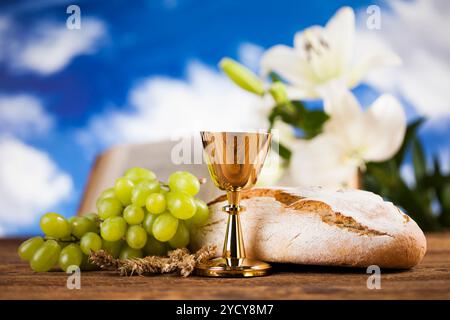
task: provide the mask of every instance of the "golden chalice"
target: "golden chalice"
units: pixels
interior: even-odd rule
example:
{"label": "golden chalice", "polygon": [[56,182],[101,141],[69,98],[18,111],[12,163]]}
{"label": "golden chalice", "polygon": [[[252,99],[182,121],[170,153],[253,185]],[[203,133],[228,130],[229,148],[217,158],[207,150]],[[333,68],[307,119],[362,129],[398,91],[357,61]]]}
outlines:
{"label": "golden chalice", "polygon": [[271,138],[271,133],[223,132],[201,132],[205,157],[212,180],[216,186],[227,193],[228,204],[222,208],[228,215],[228,219],[222,257],[211,260],[196,267],[196,273],[204,276],[227,277],[250,277],[267,275],[271,268],[270,264],[246,257],[240,220],[240,213],[246,209],[240,205],[240,191],[254,187],[270,146]]}

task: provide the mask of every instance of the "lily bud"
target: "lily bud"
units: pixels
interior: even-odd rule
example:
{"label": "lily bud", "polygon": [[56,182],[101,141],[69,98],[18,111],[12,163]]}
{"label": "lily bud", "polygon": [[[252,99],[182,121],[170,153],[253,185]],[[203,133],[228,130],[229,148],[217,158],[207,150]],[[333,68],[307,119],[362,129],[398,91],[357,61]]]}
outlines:
{"label": "lily bud", "polygon": [[219,63],[220,67],[232,81],[242,88],[250,92],[254,93],[258,95],[263,96],[265,92],[264,88],[263,83],[254,73],[242,65],[235,61],[229,58],[224,58]]}
{"label": "lily bud", "polygon": [[277,81],[278,82],[273,83],[270,88],[269,91],[273,98],[277,104],[283,104],[287,102],[288,101],[288,97],[285,85],[281,82]]}

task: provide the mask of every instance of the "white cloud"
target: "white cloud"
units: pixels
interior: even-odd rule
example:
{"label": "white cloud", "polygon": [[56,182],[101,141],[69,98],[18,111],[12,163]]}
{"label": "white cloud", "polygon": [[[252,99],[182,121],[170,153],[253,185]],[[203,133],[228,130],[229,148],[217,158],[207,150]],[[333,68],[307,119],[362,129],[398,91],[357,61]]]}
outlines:
{"label": "white cloud", "polygon": [[7,136],[2,136],[0,142],[0,230],[9,230],[11,226],[24,226],[33,222],[38,217],[48,210],[67,198],[72,190],[73,186],[72,180],[70,176],[60,170],[47,154],[23,143],[17,139]]}
{"label": "white cloud", "polygon": [[118,143],[129,142],[157,141],[171,138],[176,134],[184,134],[205,129],[216,130],[254,130],[267,128],[266,115],[268,105],[259,98],[235,86],[230,80],[220,73],[198,62],[188,63],[186,79],[181,80],[165,77],[151,77],[142,81],[139,85],[132,89],[129,96],[127,110],[123,111],[113,109],[96,116],[91,120],[87,128],[79,132],[78,138],[86,147],[91,148],[98,142],[103,147]]}
{"label": "white cloud", "polygon": [[23,68],[35,71],[42,74],[50,74],[58,71],[65,67],[76,56],[82,54],[91,54],[97,49],[98,41],[105,33],[105,26],[99,21],[93,18],[88,19],[84,18],[80,30],[68,30],[65,25],[45,24],[38,26],[36,32],[36,36],[24,45],[17,57],[17,66]]}
{"label": "white cloud", "polygon": [[19,70],[30,71],[45,75],[51,74],[59,71],[69,64],[76,56],[84,54],[92,54],[99,48],[100,40],[106,35],[106,29],[103,23],[99,19],[82,17],[80,30],[71,30],[67,29],[65,23],[45,22],[41,22],[30,27],[30,31],[25,38],[19,38],[15,36],[17,26],[7,15],[0,18],[0,44],[3,52],[0,56],[0,60],[6,61],[9,66]]}
{"label": "white cloud", "polygon": [[365,12],[360,13],[359,39],[363,38],[362,46],[369,41],[376,39],[382,42],[400,55],[403,61],[403,67],[395,68],[371,73],[368,78],[368,83],[385,92],[389,91],[400,95],[413,105],[418,113],[433,118],[450,117],[450,92],[449,88],[450,78],[450,38],[448,34],[450,27],[450,2],[443,0],[391,1],[387,2],[393,11],[382,9],[381,14],[381,30],[367,30],[365,20],[367,16]]}
{"label": "white cloud", "polygon": [[21,136],[25,136],[33,134],[40,134],[48,132],[52,127],[54,120],[44,109],[40,101],[35,97],[30,95],[22,94],[20,95],[0,95],[0,133],[7,133]]}
{"label": "white cloud", "polygon": [[251,69],[255,72],[259,72],[258,71],[260,67],[260,61],[262,56],[264,52],[264,48],[260,46],[251,43],[245,42],[240,45],[238,49],[238,53],[239,59],[245,66]]}

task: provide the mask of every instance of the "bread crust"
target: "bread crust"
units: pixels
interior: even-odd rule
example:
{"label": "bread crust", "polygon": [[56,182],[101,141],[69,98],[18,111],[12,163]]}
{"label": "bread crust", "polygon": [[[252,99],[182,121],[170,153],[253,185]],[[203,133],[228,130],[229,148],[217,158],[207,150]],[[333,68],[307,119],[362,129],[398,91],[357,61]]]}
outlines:
{"label": "bread crust", "polygon": [[[242,213],[241,217],[247,256],[271,262],[337,266],[364,267],[375,265],[385,268],[411,268],[421,261],[426,251],[426,240],[422,231],[411,218],[390,202],[386,202],[379,196],[370,192],[358,190],[330,190],[317,188],[256,188],[242,193],[242,205],[246,207],[246,212]],[[227,215],[220,210],[226,203],[226,198],[223,194],[209,203],[211,214],[209,222],[192,234],[192,244],[195,249],[205,244],[215,244],[222,247]]]}

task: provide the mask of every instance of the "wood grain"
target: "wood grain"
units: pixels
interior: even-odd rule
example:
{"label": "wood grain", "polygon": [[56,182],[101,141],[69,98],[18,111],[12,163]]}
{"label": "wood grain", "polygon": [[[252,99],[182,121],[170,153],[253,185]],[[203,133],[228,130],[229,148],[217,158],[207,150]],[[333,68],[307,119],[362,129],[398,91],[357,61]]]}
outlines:
{"label": "wood grain", "polygon": [[382,270],[381,290],[368,290],[366,284],[368,275],[362,270],[291,265],[276,265],[273,274],[266,277],[246,279],[219,279],[196,277],[182,278],[172,275],[120,277],[116,273],[103,271],[81,272],[81,290],[70,290],[66,288],[67,275],[62,272],[35,273],[30,270],[28,264],[19,260],[16,253],[20,240],[0,240],[0,299],[7,299],[450,299],[450,232],[441,234],[427,234],[428,251],[422,263],[413,269],[402,271],[394,271]]}

